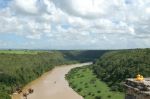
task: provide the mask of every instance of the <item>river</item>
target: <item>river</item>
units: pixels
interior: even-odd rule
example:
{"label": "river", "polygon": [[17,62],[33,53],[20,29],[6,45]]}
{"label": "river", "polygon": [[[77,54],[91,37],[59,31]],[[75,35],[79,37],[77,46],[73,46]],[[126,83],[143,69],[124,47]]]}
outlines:
{"label": "river", "polygon": [[65,79],[65,74],[67,74],[72,68],[84,66],[92,64],[92,63],[88,62],[90,63],[86,63],[78,64],[68,65],[58,66],[53,69],[52,70],[48,72],[43,74],[42,76],[35,80],[30,83],[23,88],[23,93],[22,93],[20,94],[14,94],[12,95],[12,99],[21,99],[25,99],[25,98],[22,97],[22,94],[25,93],[30,88],[34,89],[34,91],[33,93],[28,95],[26,99],[78,99],[83,99],[83,97],[78,94],[71,88],[70,88],[68,83]]}

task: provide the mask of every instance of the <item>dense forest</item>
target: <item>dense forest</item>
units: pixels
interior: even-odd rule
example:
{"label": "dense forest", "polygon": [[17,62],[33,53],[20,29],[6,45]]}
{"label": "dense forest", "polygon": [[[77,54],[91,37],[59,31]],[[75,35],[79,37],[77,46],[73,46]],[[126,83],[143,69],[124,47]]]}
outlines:
{"label": "dense forest", "polygon": [[[100,53],[102,54],[106,51],[100,52],[102,51],[39,51],[21,50],[1,50],[0,53],[0,99],[10,99],[10,98],[9,94],[14,93],[17,88],[21,88],[26,84],[35,79],[41,75],[45,72],[50,70],[55,66],[64,64],[68,64],[72,63],[88,61],[92,61],[100,56],[95,53]],[[93,56],[90,57],[91,53]]]}
{"label": "dense forest", "polygon": [[64,57],[68,60],[74,60],[82,62],[91,61],[95,62],[97,58],[98,58],[104,54],[105,53],[110,51],[112,50],[64,50],[60,51],[65,55]]}
{"label": "dense forest", "polygon": [[123,50],[113,51],[106,53],[101,57],[98,59],[97,60],[93,67],[94,72],[100,80],[101,80],[107,83],[110,88],[111,86],[111,90],[116,91],[123,91],[123,89],[121,83],[122,82],[127,78],[133,78],[139,73],[143,75],[145,77],[149,77],[150,75],[150,49],[136,49],[132,50]]}
{"label": "dense forest", "polygon": [[10,99],[9,94],[10,94],[16,90],[18,88],[22,87],[29,82],[35,79],[41,75],[45,72],[51,70],[54,66],[58,65],[67,64],[74,62],[75,61],[68,61],[65,59],[63,54],[59,52],[53,51],[55,52],[43,52],[35,54],[25,54],[1,53],[0,56],[0,99]]}

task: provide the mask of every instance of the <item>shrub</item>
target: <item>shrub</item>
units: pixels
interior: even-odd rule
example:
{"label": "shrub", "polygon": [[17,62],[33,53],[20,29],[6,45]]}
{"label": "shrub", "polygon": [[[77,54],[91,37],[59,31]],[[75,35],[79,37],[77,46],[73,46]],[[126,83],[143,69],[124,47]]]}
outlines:
{"label": "shrub", "polygon": [[94,92],[93,94],[90,95],[95,96]]}
{"label": "shrub", "polygon": [[91,92],[89,92],[88,95],[91,95]]}
{"label": "shrub", "polygon": [[81,92],[82,90],[82,88],[77,89],[78,92]]}
{"label": "shrub", "polygon": [[96,96],[95,99],[101,99],[101,96]]}
{"label": "shrub", "polygon": [[97,93],[101,93],[102,92],[98,90]]}
{"label": "shrub", "polygon": [[11,99],[11,98],[8,94],[0,92],[0,98],[3,99]]}
{"label": "shrub", "polygon": [[109,98],[111,98],[111,95],[106,96]]}

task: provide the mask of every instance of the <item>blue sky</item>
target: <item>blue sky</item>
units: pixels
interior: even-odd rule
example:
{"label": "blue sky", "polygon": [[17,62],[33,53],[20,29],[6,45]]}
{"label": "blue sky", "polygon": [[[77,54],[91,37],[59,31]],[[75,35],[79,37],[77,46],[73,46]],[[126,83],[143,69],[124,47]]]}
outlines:
{"label": "blue sky", "polygon": [[118,49],[141,48],[150,48],[150,0],[0,0],[0,49],[6,48],[14,48],[18,49],[22,48],[29,49],[90,49]]}
{"label": "blue sky", "polygon": [[0,0],[0,8],[4,8],[8,6],[8,5],[11,0]]}

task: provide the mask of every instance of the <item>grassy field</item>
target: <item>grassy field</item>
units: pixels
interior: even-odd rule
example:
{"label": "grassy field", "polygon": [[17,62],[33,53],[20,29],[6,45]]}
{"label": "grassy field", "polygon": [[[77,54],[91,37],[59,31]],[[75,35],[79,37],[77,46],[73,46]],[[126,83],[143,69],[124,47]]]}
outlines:
{"label": "grassy field", "polygon": [[66,76],[67,81],[68,79],[69,84],[72,88],[86,99],[124,99],[124,94],[119,92],[114,92],[110,91],[110,89],[104,82],[100,81],[96,77],[92,72],[92,70],[86,67],[81,67],[83,68],[78,68],[72,69]]}
{"label": "grassy field", "polygon": [[1,53],[8,54],[36,54],[40,52],[45,52],[43,51],[30,50],[0,50],[0,55]]}

